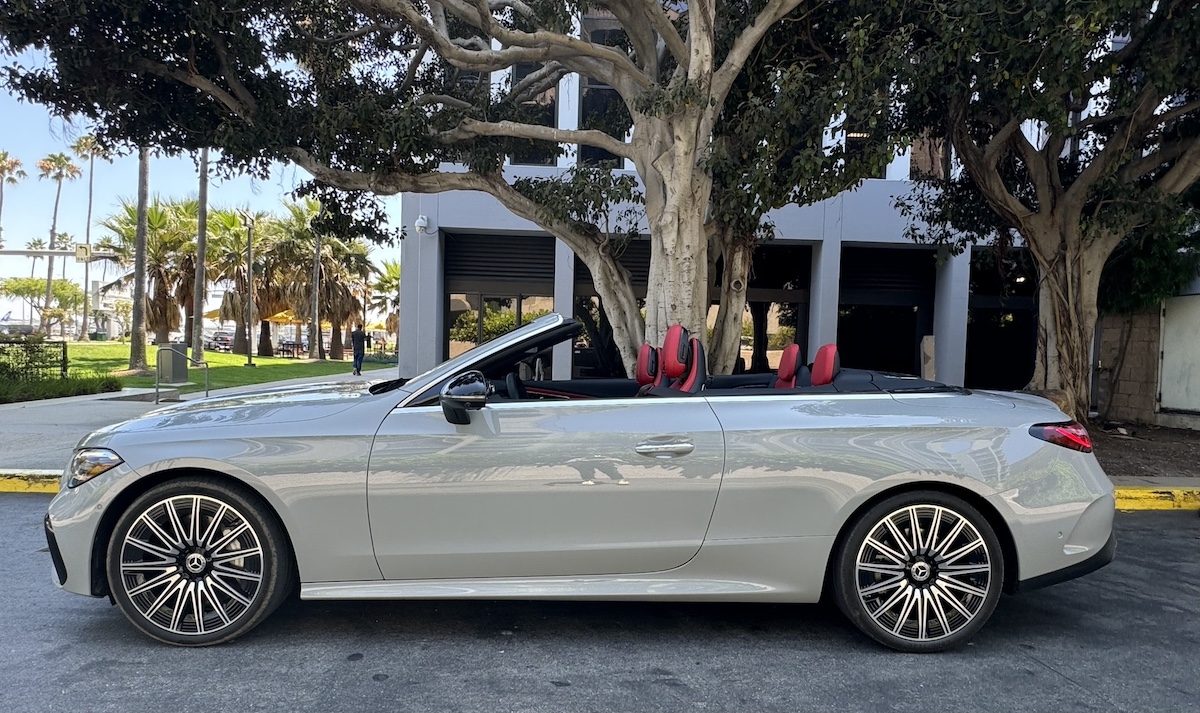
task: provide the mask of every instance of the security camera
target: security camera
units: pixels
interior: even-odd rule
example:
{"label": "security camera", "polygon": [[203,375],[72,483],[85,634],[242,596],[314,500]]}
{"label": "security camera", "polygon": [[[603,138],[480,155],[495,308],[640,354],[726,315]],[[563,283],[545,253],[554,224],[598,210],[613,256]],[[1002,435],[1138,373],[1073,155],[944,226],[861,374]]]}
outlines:
{"label": "security camera", "polygon": [[418,233],[424,234],[429,225],[427,217],[423,215],[419,215],[414,224],[415,228]]}

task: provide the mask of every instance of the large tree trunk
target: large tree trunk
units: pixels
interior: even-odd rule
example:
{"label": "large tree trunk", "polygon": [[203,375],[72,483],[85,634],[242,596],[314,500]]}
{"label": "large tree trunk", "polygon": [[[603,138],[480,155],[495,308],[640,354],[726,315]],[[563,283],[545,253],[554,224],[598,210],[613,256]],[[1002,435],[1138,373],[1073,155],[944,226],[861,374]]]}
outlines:
{"label": "large tree trunk", "polygon": [[139,151],[139,169],[137,203],[137,221],[135,235],[135,250],[134,283],[132,299],[131,330],[131,344],[129,368],[133,370],[147,370],[146,351],[146,321],[145,317],[146,273],[147,219],[148,203],[149,163],[150,153],[148,148],[142,147]]}
{"label": "large tree trunk", "polygon": [[737,240],[728,229],[722,233],[720,241],[723,267],[720,301],[712,340],[708,352],[708,371],[714,374],[731,374],[740,354],[742,323],[747,301],[747,288],[753,260],[754,240]]}
{"label": "large tree trunk", "polygon": [[596,290],[601,299],[601,305],[612,328],[613,337],[627,374],[635,374],[638,350],[643,341],[645,324],[634,293],[629,272],[609,251],[600,249],[584,251],[578,255],[591,272]]}
{"label": "large tree trunk", "polygon": [[261,357],[274,357],[272,338],[271,335],[270,324],[267,320],[260,321],[260,327],[257,351],[257,355]]}
{"label": "large tree trunk", "polygon": [[653,148],[650,161],[639,161],[639,171],[646,183],[646,211],[652,237],[652,250],[646,305],[646,338],[652,344],[661,344],[668,328],[674,324],[681,324],[703,342],[707,341],[706,319],[709,307],[708,286],[708,242],[705,224],[712,188],[712,176],[703,163],[709,137],[700,135],[702,112],[700,106],[679,111],[668,120],[643,119],[637,130],[645,130],[650,134],[647,139]]}
{"label": "large tree trunk", "polygon": [[[1029,243],[1039,268],[1039,318],[1035,372],[1029,389],[1046,392],[1069,415],[1082,422],[1087,420],[1091,401],[1091,378],[1092,346],[1097,316],[1097,296],[1101,272],[1111,250],[1107,245],[1113,241],[1107,239],[1086,245],[1082,236],[1075,230],[1061,236],[1040,236]],[[1047,244],[1066,247],[1048,256]]]}
{"label": "large tree trunk", "polygon": [[344,360],[344,352],[341,329],[342,329],[342,323],[340,319],[331,320],[331,331],[330,360]]}
{"label": "large tree trunk", "polygon": [[203,318],[205,297],[207,284],[206,259],[207,244],[208,176],[208,148],[200,150],[200,177],[198,199],[197,245],[195,265],[195,275],[192,313],[194,319],[189,336],[192,355],[192,359],[198,362],[203,362]]}

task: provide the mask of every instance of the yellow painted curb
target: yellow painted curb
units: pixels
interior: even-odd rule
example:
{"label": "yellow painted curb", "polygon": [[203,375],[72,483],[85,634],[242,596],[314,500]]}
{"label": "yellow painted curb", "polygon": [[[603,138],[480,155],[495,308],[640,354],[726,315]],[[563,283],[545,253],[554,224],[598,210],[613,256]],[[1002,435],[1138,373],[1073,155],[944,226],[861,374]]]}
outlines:
{"label": "yellow painted curb", "polygon": [[1167,488],[1152,486],[1122,486],[1115,489],[1116,507],[1120,510],[1173,510],[1180,509],[1191,510],[1200,509],[1200,487],[1192,488]]}
{"label": "yellow painted curb", "polygon": [[0,492],[33,493],[57,493],[59,489],[59,475],[33,474],[20,473],[16,474],[0,474]]}

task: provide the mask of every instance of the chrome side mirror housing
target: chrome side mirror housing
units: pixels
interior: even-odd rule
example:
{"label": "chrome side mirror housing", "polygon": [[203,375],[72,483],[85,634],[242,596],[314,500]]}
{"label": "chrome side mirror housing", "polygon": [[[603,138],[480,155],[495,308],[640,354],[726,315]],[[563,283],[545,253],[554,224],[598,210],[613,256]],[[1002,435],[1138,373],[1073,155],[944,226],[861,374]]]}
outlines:
{"label": "chrome side mirror housing", "polygon": [[465,425],[470,423],[469,411],[481,409],[486,405],[488,397],[494,393],[494,385],[478,371],[469,371],[455,377],[444,386],[440,395],[440,402],[447,422],[458,425]]}

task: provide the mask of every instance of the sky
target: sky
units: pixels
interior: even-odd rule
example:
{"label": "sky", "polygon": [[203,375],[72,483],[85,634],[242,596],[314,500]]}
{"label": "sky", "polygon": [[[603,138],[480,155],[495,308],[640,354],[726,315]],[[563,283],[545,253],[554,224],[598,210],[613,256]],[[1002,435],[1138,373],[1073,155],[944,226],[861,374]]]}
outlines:
{"label": "sky", "polygon": [[[71,155],[70,144],[88,131],[86,125],[55,118],[41,105],[20,102],[5,90],[0,90],[0,149],[21,160],[28,177],[15,185],[5,185],[1,226],[5,249],[23,249],[31,239],[48,241],[55,196],[55,182],[37,178],[36,162],[50,154],[61,152]],[[268,181],[241,177],[223,181],[213,178],[209,188],[210,207],[248,207],[253,210],[282,212],[282,203],[293,189],[307,178],[307,174],[294,166],[277,164]],[[96,160],[92,239],[93,243],[106,234],[97,224],[118,210],[123,199],[135,202],[137,189],[137,154],[115,157],[112,163]],[[195,197],[198,192],[197,168],[191,156],[152,158],[149,177],[151,194],[166,199]],[[84,242],[87,219],[88,179],[86,164],[74,159],[85,171],[78,180],[63,183],[57,232],[69,234],[74,242]],[[0,278],[29,276],[32,262],[30,257],[0,255]],[[66,262],[66,278],[82,284],[84,266],[71,260],[55,260],[55,278],[63,278],[62,265]],[[24,311],[21,302],[0,297],[0,318],[11,309],[13,321],[21,320]],[[401,259],[399,247],[375,247],[372,252],[374,263]],[[394,225],[399,226],[399,196],[385,198]],[[45,277],[46,261],[38,260],[36,274]]]}

